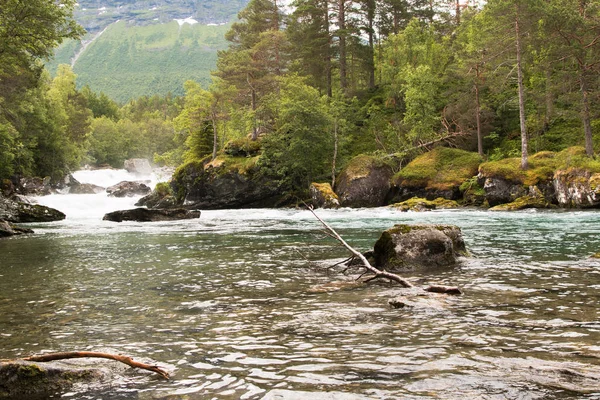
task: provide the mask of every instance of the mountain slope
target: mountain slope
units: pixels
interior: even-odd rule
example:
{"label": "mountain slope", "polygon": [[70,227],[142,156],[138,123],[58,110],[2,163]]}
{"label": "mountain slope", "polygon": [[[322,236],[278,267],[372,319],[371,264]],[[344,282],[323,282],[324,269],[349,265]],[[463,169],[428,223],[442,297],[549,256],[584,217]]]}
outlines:
{"label": "mountain slope", "polygon": [[46,65],[53,75],[59,64],[70,64],[77,75],[78,86],[89,85],[95,92],[103,92],[120,103],[144,95],[183,94],[183,83],[190,79],[200,82],[205,88],[210,81],[210,72],[216,68],[217,51],[228,47],[224,37],[230,26],[229,22],[248,1],[244,0],[215,1],[211,0],[157,0],[153,1],[125,0],[82,0],[76,15],[77,21],[89,30],[84,42],[67,41],[56,50],[55,58]]}

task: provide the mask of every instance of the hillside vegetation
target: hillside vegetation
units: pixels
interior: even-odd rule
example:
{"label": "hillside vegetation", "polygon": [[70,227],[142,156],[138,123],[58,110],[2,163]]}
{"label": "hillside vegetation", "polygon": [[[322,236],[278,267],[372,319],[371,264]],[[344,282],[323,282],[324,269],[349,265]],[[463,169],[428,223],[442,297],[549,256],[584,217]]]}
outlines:
{"label": "hillside vegetation", "polygon": [[[216,67],[217,51],[227,46],[224,36],[230,25],[210,26],[186,23],[181,26],[175,21],[165,24],[155,24],[143,26],[137,26],[125,21],[120,21],[111,25],[94,42],[89,45],[77,60],[72,68],[78,77],[77,81],[79,86],[87,85],[96,92],[102,92],[121,103],[140,96],[159,94],[164,95],[170,92],[176,95],[184,95],[183,83],[187,80],[196,80],[206,87],[210,80],[210,71]],[[47,66],[54,75],[58,64],[64,63],[69,64],[72,56],[82,46],[74,41],[68,41],[57,50],[55,60]]]}

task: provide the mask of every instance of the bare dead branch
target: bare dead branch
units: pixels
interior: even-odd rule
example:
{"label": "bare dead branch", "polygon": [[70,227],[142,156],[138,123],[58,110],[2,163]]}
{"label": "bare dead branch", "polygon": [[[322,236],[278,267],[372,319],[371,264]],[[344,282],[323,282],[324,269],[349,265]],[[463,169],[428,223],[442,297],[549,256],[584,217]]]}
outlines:
{"label": "bare dead branch", "polygon": [[[360,259],[364,267],[374,274],[374,278],[385,278],[398,283],[407,288],[414,287],[411,283],[398,275],[385,271],[380,270],[372,266],[371,265],[364,255],[352,247],[331,227],[316,214],[311,206],[306,205],[308,209],[315,217],[326,229],[331,235],[356,257]],[[372,280],[373,278],[368,279]]]}
{"label": "bare dead branch", "polygon": [[135,368],[143,369],[154,372],[158,374],[165,379],[169,379],[169,374],[165,371],[157,366],[145,364],[135,361],[131,357],[107,353],[82,351],[83,352],[67,352],[51,353],[42,355],[32,356],[22,359],[25,361],[42,362],[46,362],[66,359],[81,358],[102,358],[109,359],[121,362]]}

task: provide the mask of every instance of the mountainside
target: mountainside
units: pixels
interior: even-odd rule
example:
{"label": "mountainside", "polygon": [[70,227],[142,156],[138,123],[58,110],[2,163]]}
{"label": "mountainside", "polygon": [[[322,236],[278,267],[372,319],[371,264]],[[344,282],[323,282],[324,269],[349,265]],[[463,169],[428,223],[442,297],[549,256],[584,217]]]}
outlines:
{"label": "mountainside", "polygon": [[56,50],[54,59],[46,65],[53,75],[59,64],[70,64],[77,75],[77,86],[89,85],[95,92],[103,92],[120,103],[144,95],[183,94],[183,83],[190,79],[200,82],[205,88],[210,81],[210,72],[216,68],[217,51],[227,46],[224,36],[229,28],[229,23],[245,5],[246,0],[230,0],[225,2],[181,0],[177,1],[125,1],[88,0],[80,1],[76,15],[77,21],[89,31],[83,42],[67,41]]}

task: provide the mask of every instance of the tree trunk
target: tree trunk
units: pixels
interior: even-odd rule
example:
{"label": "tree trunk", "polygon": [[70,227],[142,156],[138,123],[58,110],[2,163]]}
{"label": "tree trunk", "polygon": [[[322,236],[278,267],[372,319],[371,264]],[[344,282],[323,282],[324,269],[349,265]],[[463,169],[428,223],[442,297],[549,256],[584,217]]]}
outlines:
{"label": "tree trunk", "polygon": [[334,150],[332,160],[332,177],[331,186],[332,190],[333,190],[335,186],[336,168],[336,164],[338,149],[338,123],[337,118],[334,123]]}
{"label": "tree trunk", "polygon": [[515,33],[516,39],[517,61],[518,92],[519,104],[519,113],[522,149],[521,164],[521,169],[526,170],[528,167],[528,140],[526,128],[525,107],[522,62],[521,39],[519,21],[519,9],[518,5],[515,5]]}
{"label": "tree trunk", "polygon": [[368,11],[367,9],[368,21],[369,50],[368,55],[369,59],[367,60],[368,76],[369,81],[368,83],[369,89],[373,89],[375,86],[375,63],[374,56],[375,58],[374,35],[374,27],[375,7],[376,5],[374,0],[372,0],[367,2]]}
{"label": "tree trunk", "polygon": [[346,93],[347,89],[347,77],[346,44],[346,30],[345,7],[345,0],[338,0],[338,24],[339,52],[339,60],[340,82],[340,86],[343,93]]}
{"label": "tree trunk", "polygon": [[476,127],[477,131],[478,149],[478,154],[482,157],[484,156],[483,149],[483,140],[481,126],[481,109],[480,104],[479,81],[479,66],[477,66],[477,74],[475,84],[475,90],[476,112]]}
{"label": "tree trunk", "polygon": [[329,0],[325,0],[325,5],[324,9],[325,13],[324,18],[325,23],[328,42],[326,49],[325,58],[326,79],[327,91],[327,95],[330,99],[333,95],[332,83],[332,71],[331,48],[331,37],[330,33],[329,12]]}
{"label": "tree trunk", "polygon": [[218,143],[218,135],[217,122],[217,118],[216,114],[212,111],[211,116],[213,128],[213,143],[212,160],[215,160],[217,155]]}
{"label": "tree trunk", "polygon": [[582,98],[582,111],[581,116],[584,128],[586,154],[590,157],[594,156],[591,120],[590,114],[589,95],[587,86],[585,70],[582,65],[580,76],[580,90]]}

